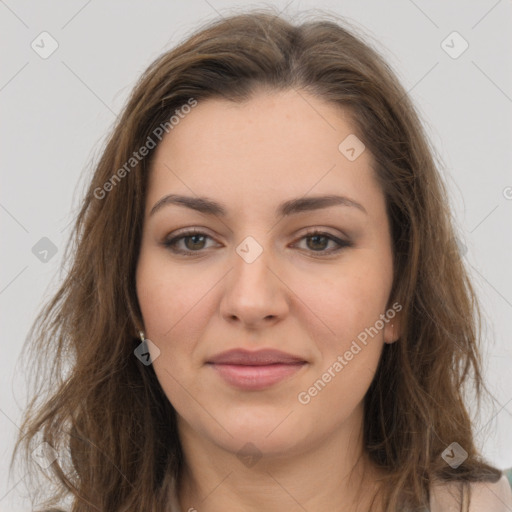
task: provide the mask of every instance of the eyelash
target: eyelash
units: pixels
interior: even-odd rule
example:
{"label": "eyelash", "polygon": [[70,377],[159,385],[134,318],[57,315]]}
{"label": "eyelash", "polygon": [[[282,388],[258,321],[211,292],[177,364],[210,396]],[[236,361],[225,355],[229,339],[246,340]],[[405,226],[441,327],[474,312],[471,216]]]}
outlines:
{"label": "eyelash", "polygon": [[[314,236],[320,236],[325,237],[331,241],[335,242],[338,246],[337,248],[326,251],[321,251],[307,250],[311,253],[325,257],[335,254],[348,247],[352,247],[353,243],[349,241],[343,240],[329,233],[314,229],[305,233],[299,240],[310,238]],[[175,254],[180,254],[185,256],[192,255],[197,255],[204,251],[204,249],[193,251],[180,249],[176,249],[174,246],[181,240],[196,235],[201,235],[211,239],[211,237],[202,231],[192,229],[166,240],[164,240],[163,245]]]}

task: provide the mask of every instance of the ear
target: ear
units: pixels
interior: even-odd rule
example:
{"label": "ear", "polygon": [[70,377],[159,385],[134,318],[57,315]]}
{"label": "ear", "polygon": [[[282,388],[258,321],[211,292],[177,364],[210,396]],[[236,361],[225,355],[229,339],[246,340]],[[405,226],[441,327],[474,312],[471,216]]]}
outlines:
{"label": "ear", "polygon": [[400,311],[396,311],[395,316],[391,319],[388,314],[388,321],[385,325],[384,330],[384,341],[389,344],[393,343],[399,339],[401,335],[401,315]]}

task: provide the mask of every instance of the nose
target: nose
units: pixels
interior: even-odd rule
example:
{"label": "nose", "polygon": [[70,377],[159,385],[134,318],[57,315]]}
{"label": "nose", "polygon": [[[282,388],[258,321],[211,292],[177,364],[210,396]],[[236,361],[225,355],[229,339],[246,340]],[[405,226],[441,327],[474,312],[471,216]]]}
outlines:
{"label": "nose", "polygon": [[237,324],[252,330],[272,325],[281,321],[289,311],[289,289],[280,277],[277,269],[268,256],[268,251],[264,250],[254,261],[246,260],[235,252],[233,256],[233,268],[226,277],[223,293],[220,305],[220,311],[223,318],[230,323]]}

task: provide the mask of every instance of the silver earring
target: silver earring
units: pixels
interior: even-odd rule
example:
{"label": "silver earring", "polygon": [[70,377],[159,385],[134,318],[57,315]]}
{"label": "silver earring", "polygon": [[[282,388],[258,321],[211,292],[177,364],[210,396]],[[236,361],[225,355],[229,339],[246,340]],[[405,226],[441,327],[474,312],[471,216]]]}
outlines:
{"label": "silver earring", "polygon": [[146,341],[145,340],[145,336],[143,331],[139,331],[139,335],[142,342]]}

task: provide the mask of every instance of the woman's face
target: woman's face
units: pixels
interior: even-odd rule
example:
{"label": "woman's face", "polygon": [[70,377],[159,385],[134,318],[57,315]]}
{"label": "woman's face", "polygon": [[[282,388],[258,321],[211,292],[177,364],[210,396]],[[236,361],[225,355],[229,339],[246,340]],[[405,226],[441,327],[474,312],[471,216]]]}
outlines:
{"label": "woman's face", "polygon": [[[160,384],[178,414],[180,434],[236,452],[249,442],[263,453],[276,454],[311,449],[316,442],[343,431],[346,436],[361,429],[364,396],[372,380],[385,342],[391,343],[398,337],[395,311],[388,302],[392,283],[392,249],[384,196],[374,179],[369,152],[353,137],[354,129],[344,112],[304,92],[289,91],[277,93],[261,92],[242,105],[215,98],[198,103],[169,133],[157,148],[148,186],[143,235],[136,276],[137,294],[143,316],[146,337],[158,347],[153,363]],[[171,194],[189,197],[181,203],[159,200]],[[348,198],[337,202],[312,201],[327,195]],[[222,359],[221,353],[238,348],[244,352]],[[205,207],[209,201],[219,205],[213,214]],[[281,353],[256,353],[267,348]]]}

